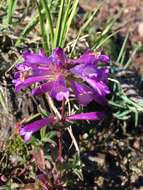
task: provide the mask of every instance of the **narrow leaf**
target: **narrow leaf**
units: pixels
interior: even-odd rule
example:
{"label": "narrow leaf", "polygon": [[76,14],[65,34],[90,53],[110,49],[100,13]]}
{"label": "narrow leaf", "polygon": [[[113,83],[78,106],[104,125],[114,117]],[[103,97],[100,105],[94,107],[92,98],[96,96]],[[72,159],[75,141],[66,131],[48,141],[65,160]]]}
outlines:
{"label": "narrow leaf", "polygon": [[62,24],[61,29],[61,33],[60,37],[59,44],[60,47],[64,47],[65,32],[66,32],[67,27],[67,23],[70,10],[71,0],[68,0],[66,7],[65,14],[64,15]]}
{"label": "narrow leaf", "polygon": [[9,26],[7,25],[11,24],[12,20],[12,16],[14,13],[16,8],[17,0],[7,0],[7,14],[5,18],[4,17],[4,21],[3,21],[6,26]]}
{"label": "narrow leaf", "polygon": [[76,39],[74,43],[72,48],[71,53],[72,55],[74,48],[75,50],[75,47],[79,39],[81,34],[89,24],[92,20],[96,14],[99,9],[100,9],[101,5],[102,4],[100,4],[90,17],[88,19],[85,23],[80,29]]}
{"label": "narrow leaf", "polygon": [[64,46],[65,42],[65,41],[67,37],[68,32],[73,19],[73,18],[75,15],[79,1],[80,0],[74,0],[73,5],[71,9],[72,9],[71,13],[67,22],[66,30],[64,34],[64,40],[62,42],[62,48]]}
{"label": "narrow leaf", "polygon": [[53,25],[51,16],[49,8],[47,4],[46,0],[42,0],[43,8],[44,6],[47,17],[48,24],[50,32],[51,41],[53,44],[54,34]]}
{"label": "narrow leaf", "polygon": [[122,45],[120,52],[116,61],[116,63],[119,63],[122,56],[123,56],[126,46],[129,35],[129,33],[127,33],[127,34]]}
{"label": "narrow leaf", "polygon": [[43,15],[41,12],[41,8],[38,2],[36,0],[39,14],[39,18],[41,30],[43,41],[43,48],[45,49],[46,53],[49,53],[50,44],[49,46],[48,41],[48,33],[46,32],[44,20]]}
{"label": "narrow leaf", "polygon": [[58,47],[59,46],[59,42],[61,30],[61,25],[63,17],[64,4],[65,0],[61,0],[59,13],[58,16],[58,20],[57,21],[55,34],[54,39],[54,47],[52,48]]}

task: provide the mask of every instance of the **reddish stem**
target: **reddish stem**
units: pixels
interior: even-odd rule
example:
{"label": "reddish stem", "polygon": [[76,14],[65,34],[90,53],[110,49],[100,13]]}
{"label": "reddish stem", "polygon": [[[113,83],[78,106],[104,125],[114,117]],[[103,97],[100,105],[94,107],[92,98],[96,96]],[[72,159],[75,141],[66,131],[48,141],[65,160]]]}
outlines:
{"label": "reddish stem", "polygon": [[58,156],[57,160],[59,163],[63,163],[64,159],[63,161],[62,152],[62,133],[60,129],[57,133],[58,139]]}
{"label": "reddish stem", "polygon": [[65,118],[64,119],[65,113],[65,99],[63,99],[61,109],[61,116],[62,128],[59,128],[59,131],[57,132],[58,140],[58,156],[57,161],[61,163],[63,163],[64,160],[62,154],[62,129],[64,128]]}
{"label": "reddish stem", "polygon": [[65,99],[63,99],[61,109],[61,119],[63,124],[64,124],[63,121],[64,121],[65,111]]}

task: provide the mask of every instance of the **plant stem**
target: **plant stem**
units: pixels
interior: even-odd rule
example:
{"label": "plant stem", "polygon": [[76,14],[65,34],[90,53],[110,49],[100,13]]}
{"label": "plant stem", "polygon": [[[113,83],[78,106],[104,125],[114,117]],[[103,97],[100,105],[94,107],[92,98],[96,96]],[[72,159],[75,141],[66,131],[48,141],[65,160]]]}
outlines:
{"label": "plant stem", "polygon": [[64,126],[64,122],[65,110],[65,100],[64,98],[62,102],[61,113],[61,120]]}
{"label": "plant stem", "polygon": [[62,127],[58,129],[60,130],[57,132],[58,140],[58,156],[57,161],[61,163],[63,163],[64,160],[62,154],[62,131],[64,127],[65,120],[64,115],[65,117],[65,99],[63,99],[61,109],[61,117]]}
{"label": "plant stem", "polygon": [[57,160],[59,163],[63,163],[62,150],[62,132],[60,128],[58,132],[57,131],[58,141],[58,156]]}

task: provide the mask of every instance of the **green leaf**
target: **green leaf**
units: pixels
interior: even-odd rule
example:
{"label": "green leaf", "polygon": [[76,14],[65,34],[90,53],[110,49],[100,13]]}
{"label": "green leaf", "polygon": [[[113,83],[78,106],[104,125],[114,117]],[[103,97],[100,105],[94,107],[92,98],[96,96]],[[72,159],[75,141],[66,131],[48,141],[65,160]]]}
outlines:
{"label": "green leaf", "polygon": [[53,48],[55,48],[59,46],[60,35],[61,31],[61,27],[63,19],[64,5],[65,0],[61,0],[59,14],[58,15],[58,19],[56,25],[56,29],[55,33],[54,40]]}
{"label": "green leaf", "polygon": [[133,58],[138,51],[141,47],[141,44],[138,44],[133,51],[130,57],[127,62],[123,68],[126,69],[128,68],[131,63]]}
{"label": "green leaf", "polygon": [[102,4],[100,4],[93,13],[87,20],[84,24],[80,29],[77,36],[72,48],[71,52],[71,56],[72,54],[79,39],[82,33],[89,24],[93,19],[99,9],[100,9],[101,5]]}
{"label": "green leaf", "polygon": [[21,31],[20,38],[17,40],[16,45],[17,46],[19,46],[21,42],[21,39],[27,35],[31,30],[32,32],[32,29],[36,26],[39,21],[39,14],[35,14],[37,15],[33,16],[29,23],[28,23],[22,32]]}
{"label": "green leaf", "polygon": [[7,0],[7,15],[4,17],[3,24],[7,26],[12,23],[12,17],[15,11],[17,3],[17,0]]}
{"label": "green leaf", "polygon": [[98,36],[95,40],[94,44],[95,44],[92,48],[93,50],[97,50],[98,49],[105,43],[113,36],[119,32],[120,30],[120,28],[116,29],[116,31],[109,35],[109,30],[110,32],[112,28],[116,22],[116,21],[120,16],[122,12],[122,8],[121,11],[114,17],[110,19],[105,28],[101,33],[100,36]]}
{"label": "green leaf", "polygon": [[68,0],[67,5],[66,3],[66,8],[65,13],[63,17],[63,20],[61,28],[61,33],[59,41],[59,45],[60,47],[64,47],[64,41],[66,40],[63,40],[67,37],[65,37],[65,33],[67,29],[67,25],[68,17],[70,13],[71,0]]}
{"label": "green leaf", "polygon": [[104,44],[112,37],[118,33],[120,31],[118,30],[113,33],[109,35],[105,36],[101,38],[101,37],[94,43],[96,43],[92,48],[94,51],[98,49]]}
{"label": "green leaf", "polygon": [[45,17],[44,14],[41,13],[41,8],[40,4],[36,1],[38,9],[39,14],[39,18],[41,30],[43,42],[43,47],[45,50],[47,54],[48,54],[50,50],[49,51],[50,47],[50,44],[48,43],[49,41],[49,35],[45,28],[45,24],[44,21]]}
{"label": "green leaf", "polygon": [[116,61],[116,63],[119,63],[121,59],[124,54],[127,42],[129,35],[129,33],[127,33],[127,34],[122,45],[120,52]]}
{"label": "green leaf", "polygon": [[[60,45],[63,47],[64,47],[65,43],[66,38],[67,40],[67,35],[69,31],[71,24],[77,10],[77,5],[78,7],[79,0],[74,0],[73,3],[73,4],[71,8],[71,12],[69,16],[70,17],[66,16],[68,12],[66,12],[65,17],[66,17],[64,21],[64,26],[65,24],[64,28],[64,31],[62,35],[62,40]],[[69,5],[70,7],[69,3],[71,2],[68,2],[68,4],[66,8],[69,9]]]}
{"label": "green leaf", "polygon": [[54,36],[54,32],[52,20],[49,8],[47,4],[46,0],[42,0],[43,7],[45,8],[46,16],[47,14],[48,27],[50,31],[50,39],[53,45]]}

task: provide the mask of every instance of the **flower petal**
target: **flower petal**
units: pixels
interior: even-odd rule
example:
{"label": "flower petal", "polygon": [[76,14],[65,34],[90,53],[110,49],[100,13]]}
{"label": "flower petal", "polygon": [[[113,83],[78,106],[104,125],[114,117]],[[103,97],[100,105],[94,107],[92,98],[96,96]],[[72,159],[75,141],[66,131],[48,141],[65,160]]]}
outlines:
{"label": "flower petal", "polygon": [[45,118],[35,121],[32,123],[28,124],[21,129],[20,131],[20,135],[23,136],[24,136],[24,138],[26,141],[30,139],[33,133],[37,132],[39,130],[43,127],[48,124],[53,124],[55,122],[55,118],[51,116],[46,118]]}
{"label": "flower petal", "polygon": [[80,58],[73,60],[72,63],[77,64],[93,64],[95,65],[100,61],[104,63],[109,63],[110,59],[108,55],[107,55],[102,52],[93,52],[89,50],[88,51],[84,53],[84,54],[80,56]]}
{"label": "flower petal", "polygon": [[50,68],[41,67],[37,67],[39,68],[34,67],[33,69],[32,67],[32,76],[38,76],[47,75],[47,77],[49,73],[50,73],[52,72],[48,69]]}
{"label": "flower petal", "polygon": [[51,56],[50,57],[50,58],[52,61],[53,62],[58,66],[63,66],[65,64],[66,60],[66,56],[63,50],[64,49],[57,47],[59,48],[55,48]]}
{"label": "flower petal", "polygon": [[105,95],[110,93],[110,89],[109,88],[106,84],[101,81],[97,81],[96,79],[85,78],[87,79],[85,79],[88,84],[92,87],[94,88],[94,89],[99,95],[104,96],[105,96]]}
{"label": "flower petal", "polygon": [[43,48],[39,49],[39,52],[38,52],[40,56],[46,56],[45,52]]}
{"label": "flower petal", "polygon": [[84,77],[89,77],[89,78],[94,76],[95,77],[99,76],[98,75],[98,70],[97,69],[94,65],[90,65],[86,64],[88,65],[81,64],[79,65],[78,65],[71,69],[71,72],[74,74],[79,76],[84,79]]}
{"label": "flower petal", "polygon": [[25,63],[17,64],[16,67],[17,69],[22,72],[27,71],[28,71],[32,68],[29,66],[24,62]]}
{"label": "flower petal", "polygon": [[32,91],[32,93],[34,96],[38,96],[42,94],[47,92],[51,92],[51,90],[54,84],[54,82],[48,82],[50,83],[45,83],[40,85],[40,87],[36,88],[35,87]]}
{"label": "flower petal", "polygon": [[93,77],[97,77],[98,75],[97,68],[93,65],[86,65],[83,70],[82,73],[82,77],[84,78],[85,77],[89,77],[89,78]]}
{"label": "flower petal", "polygon": [[44,64],[49,64],[49,61],[50,63],[49,57],[45,56],[46,55],[39,53],[41,54],[35,53],[34,53],[27,51],[28,52],[24,52],[23,55],[25,62],[30,65],[37,64],[41,64],[39,63]]}
{"label": "flower petal", "polygon": [[106,97],[104,96],[99,95],[98,93],[94,93],[93,99],[99,104],[101,105],[105,105],[107,102]]}
{"label": "flower petal", "polygon": [[89,51],[85,52],[82,56],[81,54],[80,58],[74,60],[74,63],[81,64],[97,64],[99,60],[99,58],[98,54],[97,54],[94,52]]}
{"label": "flower petal", "polygon": [[73,74],[78,76],[82,76],[82,73],[84,69],[86,66],[87,65],[81,64],[79,65],[77,65],[70,69],[70,70]]}
{"label": "flower petal", "polygon": [[77,99],[81,105],[85,106],[93,100],[93,94],[94,96],[93,90],[89,87],[83,84],[82,85],[74,81],[71,81],[71,84],[75,95]]}
{"label": "flower petal", "polygon": [[91,112],[87,113],[83,113],[72,115],[66,118],[67,121],[78,120],[99,120],[103,118],[104,114],[101,112]]}
{"label": "flower petal", "polygon": [[67,99],[68,99],[69,95],[70,95],[69,90],[66,86],[65,82],[65,78],[62,76],[60,76],[56,82],[55,82],[51,91],[51,94],[50,95],[58,101],[62,101],[64,98]]}
{"label": "flower petal", "polygon": [[109,56],[105,54],[101,54],[99,57],[99,59],[101,62],[108,63],[110,62],[110,60]]}
{"label": "flower petal", "polygon": [[108,82],[109,70],[107,67],[105,68],[97,69],[98,76],[97,74],[98,81],[99,80],[100,80],[106,83]]}
{"label": "flower petal", "polygon": [[32,136],[32,132],[26,132],[24,136],[24,139],[26,142],[30,140]]}
{"label": "flower petal", "polygon": [[45,80],[45,76],[38,76],[36,77],[30,77],[23,81],[19,78],[14,80],[13,79],[13,83],[15,83],[15,87],[17,93],[18,92],[22,89],[27,87],[34,83],[39,82]]}

